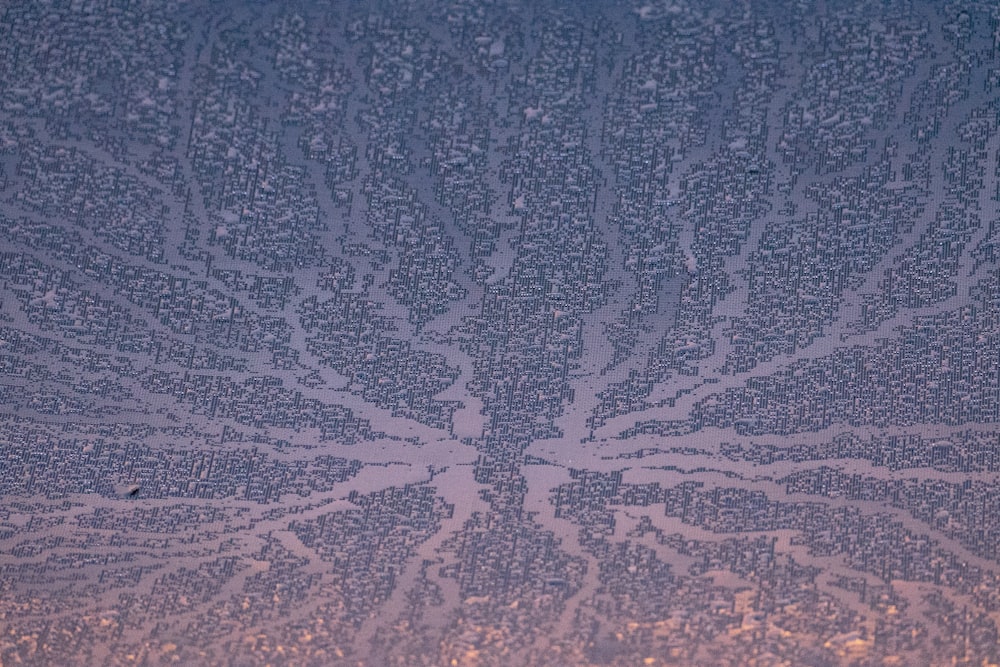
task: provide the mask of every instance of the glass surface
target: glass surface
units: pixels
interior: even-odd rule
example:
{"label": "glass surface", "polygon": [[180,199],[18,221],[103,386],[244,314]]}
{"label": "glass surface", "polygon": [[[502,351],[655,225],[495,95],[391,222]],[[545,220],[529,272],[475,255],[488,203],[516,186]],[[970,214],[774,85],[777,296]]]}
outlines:
{"label": "glass surface", "polygon": [[157,2],[7,2],[0,6],[0,665],[984,665],[1000,662],[1000,214],[1000,7],[994,2],[511,2],[479,0],[392,2]]}

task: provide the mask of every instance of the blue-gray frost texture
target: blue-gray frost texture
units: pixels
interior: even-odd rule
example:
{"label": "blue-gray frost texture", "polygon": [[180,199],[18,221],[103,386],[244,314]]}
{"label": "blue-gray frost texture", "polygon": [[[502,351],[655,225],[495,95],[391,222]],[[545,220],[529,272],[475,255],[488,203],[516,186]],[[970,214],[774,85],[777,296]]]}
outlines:
{"label": "blue-gray frost texture", "polygon": [[0,5],[0,665],[653,666],[985,665],[1000,662],[1000,9],[996,2],[599,1],[37,2]]}

